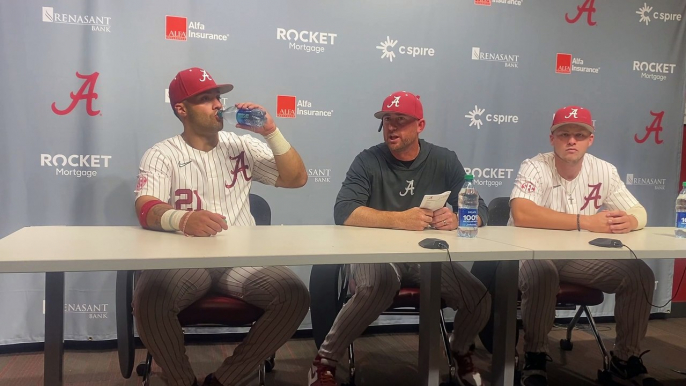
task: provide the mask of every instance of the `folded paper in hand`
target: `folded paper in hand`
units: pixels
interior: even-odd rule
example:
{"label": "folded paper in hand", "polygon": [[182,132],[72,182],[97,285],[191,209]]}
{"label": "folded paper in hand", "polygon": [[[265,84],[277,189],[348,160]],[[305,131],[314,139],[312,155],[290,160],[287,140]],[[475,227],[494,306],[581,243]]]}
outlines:
{"label": "folded paper in hand", "polygon": [[447,191],[440,194],[434,195],[425,195],[420,205],[420,208],[427,209],[435,211],[445,206],[445,204],[451,192],[452,191]]}

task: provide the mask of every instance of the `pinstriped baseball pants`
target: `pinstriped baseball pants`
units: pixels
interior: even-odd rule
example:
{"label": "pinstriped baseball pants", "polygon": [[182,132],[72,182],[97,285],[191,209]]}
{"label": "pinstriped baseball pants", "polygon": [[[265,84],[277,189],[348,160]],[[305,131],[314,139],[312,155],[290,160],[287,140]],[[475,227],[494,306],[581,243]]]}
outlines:
{"label": "pinstriped baseball pants", "polygon": [[[380,264],[351,264],[350,269],[356,288],[355,293],[349,301],[343,306],[319,351],[319,356],[338,361],[344,354],[347,347],[384,311],[390,306],[401,286],[417,286],[419,282],[419,266],[415,264],[394,264],[382,263]],[[453,335],[451,342],[453,352],[466,352],[490,317],[491,298],[484,285],[460,264],[445,262],[441,268],[441,295],[449,307],[459,310],[455,315]]]}
{"label": "pinstriped baseball pants", "polygon": [[133,303],[136,326],[141,339],[162,370],[162,378],[169,386],[191,386],[196,379],[185,351],[182,329],[177,317],[178,313],[203,296],[211,289],[219,293],[239,298],[264,310],[264,314],[252,327],[243,341],[213,374],[225,386],[233,385],[257,370],[258,365],[286,342],[294,333],[306,315],[310,304],[309,292],[301,280],[287,267],[242,267],[238,268],[160,270],[143,271],[136,282]]}
{"label": "pinstriped baseball pants", "polygon": [[560,281],[572,283],[598,289],[606,293],[616,293],[615,315],[617,335],[615,342],[615,355],[624,360],[631,356],[640,354],[640,342],[646,335],[651,306],[648,302],[653,300],[655,281],[653,271],[641,260],[530,260],[521,262],[519,274],[519,287],[522,294],[522,316],[524,327],[524,352],[547,352],[547,336],[554,323],[556,299]]}

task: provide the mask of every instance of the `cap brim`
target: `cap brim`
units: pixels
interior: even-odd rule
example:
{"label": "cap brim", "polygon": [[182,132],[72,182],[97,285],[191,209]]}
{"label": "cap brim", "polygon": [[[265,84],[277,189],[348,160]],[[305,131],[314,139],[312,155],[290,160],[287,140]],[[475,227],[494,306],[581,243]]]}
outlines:
{"label": "cap brim", "polygon": [[220,94],[222,94],[230,92],[234,87],[232,84],[222,84],[217,86],[218,89]]}
{"label": "cap brim", "polygon": [[394,114],[404,115],[405,116],[417,119],[421,119],[417,117],[412,115],[398,112],[392,111],[379,111],[374,114],[374,116],[378,119],[382,119],[385,115]]}
{"label": "cap brim", "polygon": [[572,122],[565,122],[567,123],[562,123],[555,125],[552,126],[550,130],[552,132],[561,127],[567,125],[575,125],[580,126],[588,130],[589,132],[594,133],[594,127],[584,123]]}
{"label": "cap brim", "polygon": [[234,87],[232,84],[219,84],[221,85],[217,85],[214,87],[209,87],[202,89],[199,90],[193,94],[186,97],[184,100],[212,90],[218,90],[219,94],[222,94],[230,92]]}

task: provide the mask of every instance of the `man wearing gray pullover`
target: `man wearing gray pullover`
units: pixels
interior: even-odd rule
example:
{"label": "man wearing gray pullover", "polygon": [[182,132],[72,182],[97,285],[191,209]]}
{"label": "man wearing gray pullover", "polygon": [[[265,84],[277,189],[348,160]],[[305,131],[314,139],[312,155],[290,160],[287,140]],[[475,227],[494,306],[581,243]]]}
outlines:
{"label": "man wearing gray pullover", "polygon": [[[402,91],[389,95],[375,116],[382,120],[384,142],[361,152],[354,160],[339,191],[334,210],[335,223],[339,225],[385,228],[421,231],[428,227],[448,231],[456,231],[458,194],[464,182],[465,171],[454,152],[419,139],[419,135],[424,129],[423,108],[418,96]],[[389,307],[401,286],[416,286],[419,281],[419,264],[389,264],[351,264],[350,271],[354,282],[355,294],[342,308],[318,353],[308,374],[308,386],[335,386],[335,371],[337,362],[351,342],[363,332],[370,323]],[[472,345],[476,336],[490,318],[491,298],[483,284],[458,263],[442,263],[441,286],[442,297],[448,306],[459,311],[455,316],[451,347],[458,365],[457,376],[464,385],[482,386],[480,374],[472,362]],[[418,208],[425,194],[438,194],[451,190],[448,200],[454,210],[444,207],[435,211]],[[478,225],[486,225],[488,214],[486,204],[480,199]]]}

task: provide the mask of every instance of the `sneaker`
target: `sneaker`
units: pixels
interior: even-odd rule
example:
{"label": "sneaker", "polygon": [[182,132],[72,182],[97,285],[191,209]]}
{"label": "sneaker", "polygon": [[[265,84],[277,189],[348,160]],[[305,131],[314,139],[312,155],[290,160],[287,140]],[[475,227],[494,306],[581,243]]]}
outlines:
{"label": "sneaker", "polygon": [[549,356],[544,352],[525,352],[525,363],[521,377],[521,386],[547,386],[548,384],[547,379],[546,366]]}
{"label": "sneaker", "polygon": [[336,361],[321,357],[317,355],[308,373],[308,386],[337,386],[335,379]]}
{"label": "sneaker", "polygon": [[621,385],[634,386],[661,386],[662,384],[653,377],[648,374],[647,370],[642,361],[642,356],[651,350],[647,350],[638,356],[632,356],[626,361],[621,360],[611,352],[611,358],[609,370],[613,381]]}
{"label": "sneaker", "polygon": [[470,349],[466,354],[459,354],[454,351],[453,356],[456,362],[457,370],[458,384],[466,386],[481,386],[483,385],[481,376],[479,371],[473,363],[472,357],[474,353],[474,349]]}

